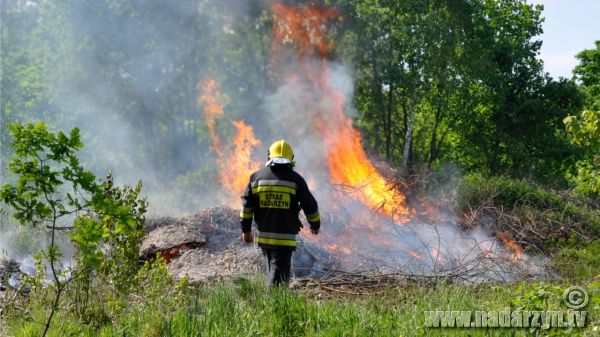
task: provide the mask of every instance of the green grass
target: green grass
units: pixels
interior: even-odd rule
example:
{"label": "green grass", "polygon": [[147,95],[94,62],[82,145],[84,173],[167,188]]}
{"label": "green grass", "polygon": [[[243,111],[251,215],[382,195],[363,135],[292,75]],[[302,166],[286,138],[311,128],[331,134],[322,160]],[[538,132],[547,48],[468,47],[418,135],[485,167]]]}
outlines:
{"label": "green grass", "polygon": [[[467,285],[447,283],[428,285],[408,284],[388,288],[381,293],[363,296],[323,298],[317,291],[308,289],[300,291],[279,290],[270,292],[265,288],[261,277],[218,283],[201,287],[192,287],[184,284],[176,285],[159,278],[160,272],[147,278],[159,282],[147,284],[128,296],[120,296],[101,288],[94,294],[92,310],[83,315],[76,314],[71,310],[72,300],[68,296],[53,323],[49,336],[59,337],[70,336],[342,336],[523,336],[535,336],[522,329],[425,329],[423,310],[501,310],[507,307],[566,309],[560,306],[560,294],[569,284],[531,282]],[[10,312],[8,324],[11,333],[17,336],[39,336],[43,328],[40,323],[47,316],[47,292],[33,295],[28,312]],[[562,331],[549,330],[561,336]],[[590,327],[583,332],[592,333]]]}
{"label": "green grass", "polygon": [[575,248],[566,248],[557,253],[552,260],[551,267],[559,273],[562,278],[576,282],[588,280],[600,275],[600,241],[594,241],[577,249]]}

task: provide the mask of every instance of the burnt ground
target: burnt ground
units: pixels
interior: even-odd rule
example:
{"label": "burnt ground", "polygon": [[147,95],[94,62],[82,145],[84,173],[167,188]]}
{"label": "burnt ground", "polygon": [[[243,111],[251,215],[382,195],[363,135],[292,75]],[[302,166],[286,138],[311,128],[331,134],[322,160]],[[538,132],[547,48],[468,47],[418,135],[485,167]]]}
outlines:
{"label": "burnt ground", "polygon": [[[168,262],[168,269],[172,277],[177,281],[187,277],[191,283],[209,282],[218,279],[225,279],[248,275],[265,270],[265,264],[259,247],[255,244],[244,244],[241,240],[241,231],[239,225],[239,211],[224,207],[216,207],[203,210],[197,213],[179,218],[165,217],[147,220],[147,234],[140,251],[142,258],[147,259],[159,254]],[[321,247],[309,242],[300,242],[295,254],[293,263],[294,275],[298,277],[317,276],[329,267],[334,267],[335,263]]]}

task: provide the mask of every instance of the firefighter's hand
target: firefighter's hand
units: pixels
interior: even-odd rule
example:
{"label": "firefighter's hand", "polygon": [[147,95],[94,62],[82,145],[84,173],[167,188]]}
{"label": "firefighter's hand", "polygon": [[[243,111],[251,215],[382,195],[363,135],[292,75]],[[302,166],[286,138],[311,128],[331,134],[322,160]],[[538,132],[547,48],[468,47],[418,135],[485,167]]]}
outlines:
{"label": "firefighter's hand", "polygon": [[310,230],[313,235],[318,235],[319,231],[319,228],[311,228]]}
{"label": "firefighter's hand", "polygon": [[251,231],[247,233],[243,233],[242,236],[242,241],[245,243],[253,243],[254,239]]}

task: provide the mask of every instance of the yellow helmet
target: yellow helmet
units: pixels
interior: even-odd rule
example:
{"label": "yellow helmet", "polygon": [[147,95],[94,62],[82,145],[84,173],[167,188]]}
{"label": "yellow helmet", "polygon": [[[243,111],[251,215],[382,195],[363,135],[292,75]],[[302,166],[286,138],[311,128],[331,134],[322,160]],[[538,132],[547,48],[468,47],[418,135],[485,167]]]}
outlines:
{"label": "yellow helmet", "polygon": [[275,158],[286,158],[292,162],[294,158],[294,154],[291,146],[284,140],[280,140],[275,142],[269,147],[268,154],[268,160],[271,160]]}

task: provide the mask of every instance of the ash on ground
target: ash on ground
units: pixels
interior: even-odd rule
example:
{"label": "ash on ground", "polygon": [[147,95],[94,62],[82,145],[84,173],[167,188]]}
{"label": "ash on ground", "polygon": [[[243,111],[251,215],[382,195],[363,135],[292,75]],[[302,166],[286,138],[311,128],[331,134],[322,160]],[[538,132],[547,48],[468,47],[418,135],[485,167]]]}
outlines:
{"label": "ash on ground", "polygon": [[[381,237],[370,237],[368,233],[344,232],[356,227],[353,220],[337,214],[322,215],[323,233],[316,237],[309,235],[299,235],[298,244],[292,263],[294,277],[324,278],[341,271],[347,271],[376,274],[396,273],[405,275],[440,276],[472,282],[491,280],[508,280],[532,278],[546,278],[543,263],[538,263],[527,257],[517,259],[502,247],[487,246],[481,249],[485,241],[478,241],[472,232],[465,238],[445,228],[451,224],[428,227],[420,223],[406,224],[384,235],[386,240],[381,242]],[[238,211],[225,207],[204,209],[198,213],[180,218],[165,217],[147,220],[147,236],[141,246],[140,255],[144,260],[160,254],[168,263],[168,270],[175,280],[186,278],[193,283],[201,283],[219,279],[229,279],[265,271],[266,265],[260,248],[255,244],[244,244],[241,239]],[[422,238],[440,239],[441,234],[452,246],[443,250],[443,245],[425,242]]]}
{"label": "ash on ground", "polygon": [[[187,277],[191,283],[199,283],[208,282],[219,279],[225,279],[254,274],[265,270],[266,266],[260,248],[255,244],[246,244],[241,241],[241,232],[239,222],[239,211],[224,207],[216,207],[203,210],[198,213],[180,218],[165,217],[147,220],[147,233],[140,250],[140,255],[144,260],[160,254],[168,263],[168,269],[172,277],[177,281]],[[327,257],[326,251],[315,244],[300,241],[295,253],[293,263],[295,277],[307,277],[316,276],[324,270],[336,267],[339,262],[332,257]]]}

